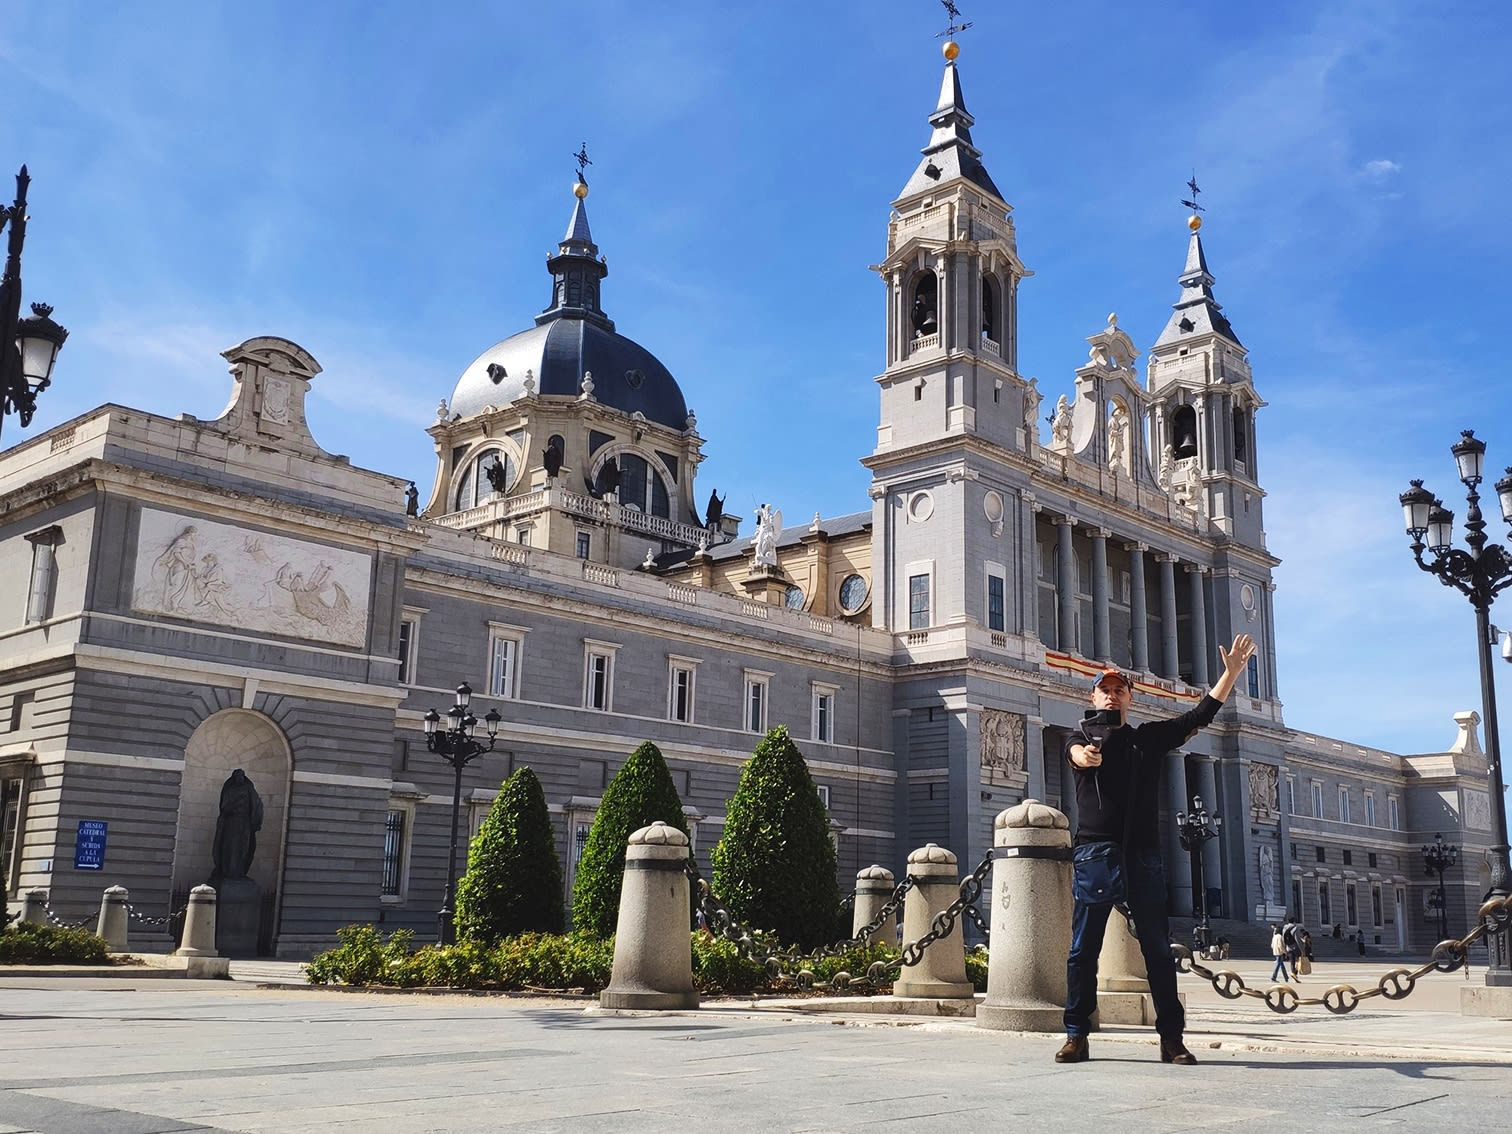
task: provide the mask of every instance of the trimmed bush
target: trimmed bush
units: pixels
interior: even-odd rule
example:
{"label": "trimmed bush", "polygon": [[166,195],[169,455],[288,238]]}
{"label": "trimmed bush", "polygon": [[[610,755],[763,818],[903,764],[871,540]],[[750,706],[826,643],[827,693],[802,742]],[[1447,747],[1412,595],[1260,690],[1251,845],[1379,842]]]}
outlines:
{"label": "trimmed bush", "polygon": [[531,933],[505,939],[490,947],[470,940],[448,947],[428,945],[411,952],[412,933],[398,930],[386,942],[373,926],[347,926],[338,931],[339,946],[316,956],[306,967],[307,980],[313,984],[333,983],[411,987],[422,986],[493,990],[578,990],[595,993],[607,985],[612,968],[613,941],[579,935],[562,936]]}
{"label": "trimmed bush", "polygon": [[743,768],[736,792],[728,805],[722,837],[712,851],[713,889],[736,917],[752,928],[774,932],[782,942],[810,949],[832,941],[840,902],[835,851],[828,827],[828,816],[802,755],[781,725],[767,734]]}
{"label": "trimmed bush", "polygon": [[504,938],[527,932],[561,933],[564,922],[563,882],[553,829],[540,781],[529,767],[521,767],[505,781],[469,850],[466,872],[457,885],[455,921],[458,939],[490,946]]}
{"label": "trimmed bush", "polygon": [[659,820],[688,834],[682,803],[664,759],[656,745],[647,740],[634,751],[605,790],[579,862],[573,888],[572,921],[574,931],[608,938],[616,932],[627,841],[632,832]]}
{"label": "trimmed bush", "polygon": [[93,933],[78,927],[57,927],[27,922],[16,922],[0,931],[0,962],[16,964],[73,964],[108,963],[107,943]]}

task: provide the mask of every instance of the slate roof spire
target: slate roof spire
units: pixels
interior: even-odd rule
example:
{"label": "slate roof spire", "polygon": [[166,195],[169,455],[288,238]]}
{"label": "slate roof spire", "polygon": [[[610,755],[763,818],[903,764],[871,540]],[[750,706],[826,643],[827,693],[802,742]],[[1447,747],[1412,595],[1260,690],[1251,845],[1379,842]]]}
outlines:
{"label": "slate roof spire", "polygon": [[538,325],[562,318],[585,319],[600,323],[612,331],[613,325],[600,306],[600,283],[607,275],[607,266],[592,238],[585,203],[589,192],[581,163],[572,192],[576,199],[566,232],[554,256],[548,256],[547,267],[553,278],[552,303],[534,319]]}
{"label": "slate roof spire", "polygon": [[1242,345],[1212,291],[1215,280],[1208,268],[1200,233],[1202,220],[1195,210],[1187,221],[1190,234],[1185,266],[1178,280],[1182,290],[1169,321],[1156,342],[1157,347],[1174,343],[1206,333],[1220,334],[1235,344]]}
{"label": "slate roof spire", "polygon": [[899,200],[924,192],[956,178],[963,178],[1001,200],[1002,195],[981,162],[981,152],[972,141],[970,129],[975,120],[966,108],[956,61],[960,47],[952,41],[944,45],[946,63],[938,105],[929,118],[932,132],[928,145],[922,149],[923,159],[899,196]]}

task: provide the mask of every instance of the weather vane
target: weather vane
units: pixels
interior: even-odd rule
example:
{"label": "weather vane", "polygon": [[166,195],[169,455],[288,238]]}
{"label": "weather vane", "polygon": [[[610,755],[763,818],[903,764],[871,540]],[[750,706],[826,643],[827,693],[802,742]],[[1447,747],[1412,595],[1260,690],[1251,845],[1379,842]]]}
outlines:
{"label": "weather vane", "polygon": [[586,179],[584,173],[586,166],[593,164],[586,151],[586,142],[583,142],[579,151],[573,156],[577,164],[578,170],[578,181],[583,184],[586,184]]}
{"label": "weather vane", "polygon": [[1182,199],[1181,203],[1192,210],[1194,215],[1206,209],[1198,203],[1198,197],[1201,191],[1195,179],[1195,173],[1193,173],[1192,178],[1186,183],[1191,193],[1191,199]]}
{"label": "weather vane", "polygon": [[973,26],[969,21],[957,23],[961,14],[953,0],[940,0],[950,18],[950,22],[946,30],[937,34],[935,38],[947,37],[953,39],[958,32],[963,31]]}

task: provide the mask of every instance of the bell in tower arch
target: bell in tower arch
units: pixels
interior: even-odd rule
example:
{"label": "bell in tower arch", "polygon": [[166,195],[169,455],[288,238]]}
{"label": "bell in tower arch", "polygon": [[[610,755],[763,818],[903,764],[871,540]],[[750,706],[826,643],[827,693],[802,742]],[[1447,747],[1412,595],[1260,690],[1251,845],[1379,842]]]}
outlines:
{"label": "bell in tower arch", "polygon": [[1196,457],[1198,452],[1195,422],[1195,410],[1190,406],[1183,405],[1176,408],[1171,417],[1171,429],[1173,456],[1177,459]]}
{"label": "bell in tower arch", "polygon": [[915,337],[932,335],[937,333],[939,329],[937,311],[937,282],[933,272],[926,270],[920,274],[915,284],[912,311],[912,325]]}

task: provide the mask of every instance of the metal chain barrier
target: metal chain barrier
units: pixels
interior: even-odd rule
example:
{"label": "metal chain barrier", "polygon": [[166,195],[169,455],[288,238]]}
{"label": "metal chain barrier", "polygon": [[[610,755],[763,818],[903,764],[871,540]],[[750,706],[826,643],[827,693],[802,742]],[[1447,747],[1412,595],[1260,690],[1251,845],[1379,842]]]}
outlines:
{"label": "metal chain barrier", "polygon": [[844,955],[847,951],[867,944],[872,936],[900,907],[906,894],[915,886],[915,879],[910,875],[897,885],[891,896],[871,922],[861,928],[854,936],[806,953],[769,942],[765,935],[738,922],[731,911],[717,897],[692,860],[685,866],[685,872],[698,893],[699,908],[711,933],[718,937],[734,942],[746,958],[762,966],[773,979],[804,989],[841,989],[849,987],[874,987],[887,983],[888,964],[874,961],[863,979],[841,971],[831,981],[821,983],[804,963]]}
{"label": "metal chain barrier", "polygon": [[1468,964],[1469,947],[1485,936],[1506,931],[1512,924],[1512,897],[1487,899],[1478,911],[1479,923],[1470,933],[1457,940],[1445,940],[1435,946],[1429,960],[1415,969],[1395,968],[1383,974],[1375,987],[1361,990],[1344,983],[1334,985],[1316,997],[1303,997],[1288,985],[1274,985],[1265,989],[1250,989],[1238,974],[1230,970],[1213,971],[1200,964],[1186,945],[1172,944],[1172,951],[1179,971],[1195,973],[1210,982],[1217,993],[1229,1000],[1246,996],[1262,1000],[1272,1011],[1287,1015],[1302,1006],[1321,1005],[1332,1013],[1340,1015],[1353,1011],[1361,1002],[1379,996],[1394,1001],[1404,999],[1414,990],[1418,980],[1430,972],[1451,973]]}
{"label": "metal chain barrier", "polygon": [[49,899],[44,901],[44,913],[49,923],[56,927],[63,928],[80,928],[98,919],[97,912],[87,914],[78,921],[69,922],[61,918],[54,912]]}
{"label": "metal chain barrier", "polygon": [[153,917],[140,913],[134,905],[127,902],[128,918],[146,927],[168,929],[175,921],[184,917],[187,911],[187,903],[175,911],[161,917]]}
{"label": "metal chain barrier", "polygon": [[988,848],[980,864],[960,883],[958,899],[932,919],[930,929],[916,941],[904,946],[900,963],[904,966],[913,966],[918,964],[928,946],[935,941],[949,936],[963,910],[970,909],[977,925],[985,930],[980,912],[976,905],[982,892],[983,882],[992,864],[994,853],[992,848]]}

